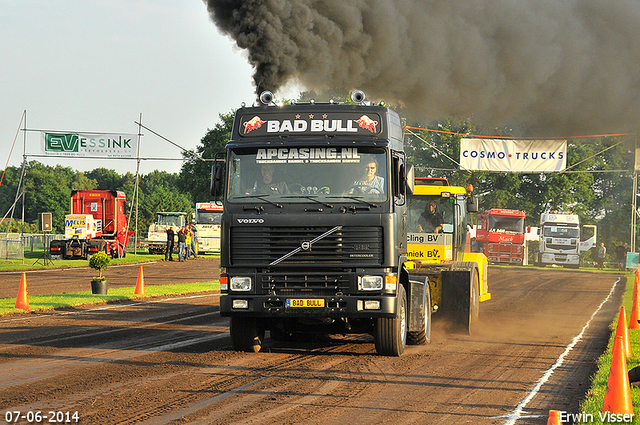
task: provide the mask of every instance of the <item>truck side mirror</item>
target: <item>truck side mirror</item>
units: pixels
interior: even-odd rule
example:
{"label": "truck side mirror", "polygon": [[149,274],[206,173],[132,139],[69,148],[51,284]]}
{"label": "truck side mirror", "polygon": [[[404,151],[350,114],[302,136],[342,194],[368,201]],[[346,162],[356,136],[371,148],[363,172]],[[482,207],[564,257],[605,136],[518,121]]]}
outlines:
{"label": "truck side mirror", "polygon": [[223,181],[224,164],[220,163],[216,163],[212,166],[211,177],[210,193],[215,200],[222,195],[224,179]]}
{"label": "truck side mirror", "polygon": [[478,201],[476,197],[471,193],[470,193],[466,200],[467,206],[467,211],[473,213],[477,213],[478,211]]}
{"label": "truck side mirror", "polygon": [[532,226],[528,225],[527,224],[525,232],[527,233],[531,233],[531,227]]}
{"label": "truck side mirror", "polygon": [[412,164],[407,163],[406,166],[406,190],[408,195],[413,195],[414,193],[415,181],[415,170]]}

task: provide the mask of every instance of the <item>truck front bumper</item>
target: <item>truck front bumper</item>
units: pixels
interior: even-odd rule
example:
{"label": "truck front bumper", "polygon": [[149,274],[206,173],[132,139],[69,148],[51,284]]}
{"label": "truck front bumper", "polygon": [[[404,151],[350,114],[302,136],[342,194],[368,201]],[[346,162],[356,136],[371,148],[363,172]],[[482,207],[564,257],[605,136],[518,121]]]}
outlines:
{"label": "truck front bumper", "polygon": [[541,263],[546,264],[558,264],[563,265],[561,264],[574,265],[579,265],[580,261],[580,257],[576,254],[544,253],[541,257]]}
{"label": "truck front bumper", "polygon": [[[220,298],[220,308],[221,316],[227,317],[235,315],[259,317],[325,317],[374,318],[383,317],[392,318],[396,316],[396,298],[392,296],[376,295],[338,296],[312,297],[308,298],[245,294],[223,294]],[[296,304],[305,304],[301,302],[292,302],[292,300],[312,301],[305,303],[319,306],[315,307],[304,306],[300,307],[292,306]]]}

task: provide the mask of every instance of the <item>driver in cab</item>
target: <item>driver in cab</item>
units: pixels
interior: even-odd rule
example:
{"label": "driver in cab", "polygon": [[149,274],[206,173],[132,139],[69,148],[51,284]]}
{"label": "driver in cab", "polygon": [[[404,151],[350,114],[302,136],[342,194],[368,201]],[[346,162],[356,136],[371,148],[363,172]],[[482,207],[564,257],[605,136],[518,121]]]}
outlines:
{"label": "driver in cab", "polygon": [[384,178],[377,175],[378,164],[376,160],[372,160],[363,165],[363,174],[364,176],[362,180],[354,181],[349,192],[351,194],[357,193],[382,194],[384,193]]}
{"label": "driver in cab", "polygon": [[421,233],[438,233],[442,231],[444,220],[442,213],[437,211],[437,202],[434,200],[430,200],[426,207],[424,212],[420,216],[417,222],[418,232]]}

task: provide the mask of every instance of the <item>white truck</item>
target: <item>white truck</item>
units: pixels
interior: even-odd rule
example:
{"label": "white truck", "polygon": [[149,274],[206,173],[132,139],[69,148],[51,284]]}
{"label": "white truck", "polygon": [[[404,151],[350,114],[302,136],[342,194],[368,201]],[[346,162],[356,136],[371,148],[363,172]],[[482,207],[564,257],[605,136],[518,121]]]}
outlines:
{"label": "white truck", "polygon": [[[538,230],[539,238],[539,250],[537,259],[537,263],[542,266],[551,265],[555,264],[573,268],[579,268],[580,264],[580,253],[591,249],[596,244],[597,232],[597,227],[593,225],[587,225],[581,226],[578,214],[549,212],[541,214],[540,225]],[[592,232],[592,236],[588,237],[587,239],[581,240],[581,234]]]}
{"label": "white truck", "polygon": [[198,253],[208,252],[215,253],[220,253],[220,242],[221,234],[220,228],[223,206],[221,203],[211,202],[205,203],[197,203],[193,217],[193,222],[196,226],[197,234]]}
{"label": "white truck", "polygon": [[166,230],[173,225],[176,236],[174,236],[174,249],[177,249],[178,243],[177,235],[178,229],[185,226],[187,213],[185,212],[168,212],[162,211],[156,213],[156,221],[150,224],[147,237],[148,238],[138,241],[138,248],[148,249],[150,254],[165,254],[166,249],[167,237]]}

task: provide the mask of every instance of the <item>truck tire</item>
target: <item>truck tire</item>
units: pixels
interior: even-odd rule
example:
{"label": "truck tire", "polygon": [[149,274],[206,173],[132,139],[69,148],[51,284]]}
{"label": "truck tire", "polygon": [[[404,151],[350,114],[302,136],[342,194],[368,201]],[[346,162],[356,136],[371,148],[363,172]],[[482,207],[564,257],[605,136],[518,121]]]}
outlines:
{"label": "truck tire", "polygon": [[470,298],[470,311],[469,326],[468,333],[472,334],[473,330],[477,325],[479,320],[480,302],[480,295],[479,276],[477,268],[475,268],[472,273],[471,289]]}
{"label": "truck tire", "polygon": [[398,289],[397,306],[397,317],[393,318],[377,318],[374,330],[374,337],[375,347],[378,354],[388,356],[400,356],[404,351],[406,345],[407,333],[407,308],[406,291],[401,284]]}
{"label": "truck tire", "polygon": [[233,349],[237,351],[252,352],[259,352],[264,340],[265,331],[259,327],[256,318],[248,317],[240,317],[234,316],[231,318],[230,333],[232,340]]}
{"label": "truck tire", "polygon": [[431,302],[430,291],[427,283],[427,289],[425,292],[425,304],[423,320],[423,329],[418,332],[408,332],[407,339],[408,344],[413,345],[424,345],[431,342],[430,338],[432,319]]}

